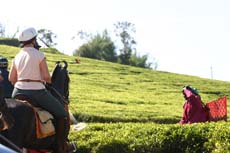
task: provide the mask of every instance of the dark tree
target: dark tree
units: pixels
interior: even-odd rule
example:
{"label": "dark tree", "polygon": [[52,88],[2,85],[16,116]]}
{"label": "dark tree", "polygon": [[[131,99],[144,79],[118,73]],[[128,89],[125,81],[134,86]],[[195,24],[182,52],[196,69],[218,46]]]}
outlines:
{"label": "dark tree", "polygon": [[129,22],[125,21],[126,22],[116,22],[118,23],[114,24],[115,28],[115,33],[120,39],[123,46],[120,50],[119,61],[122,64],[130,65],[130,60],[132,53],[133,50],[136,50],[134,46],[136,45],[136,42],[132,36],[136,32],[135,27],[135,25]]}
{"label": "dark tree", "polygon": [[39,36],[40,35],[39,39],[48,47],[52,47],[56,45],[56,43],[54,41],[55,38],[57,37],[56,34],[55,34],[50,30],[45,29],[42,29],[38,30],[38,32]]}
{"label": "dark tree", "polygon": [[102,35],[98,34],[94,36],[86,34],[85,32],[81,32],[82,39],[86,39],[89,41],[78,48],[80,49],[75,50],[74,55],[85,57],[102,60],[114,62],[118,61],[117,60],[117,55],[116,57],[115,47],[113,41],[111,41],[111,39],[108,35],[107,31],[105,30]]}
{"label": "dark tree", "polygon": [[0,37],[5,37],[5,26],[4,25],[0,23]]}

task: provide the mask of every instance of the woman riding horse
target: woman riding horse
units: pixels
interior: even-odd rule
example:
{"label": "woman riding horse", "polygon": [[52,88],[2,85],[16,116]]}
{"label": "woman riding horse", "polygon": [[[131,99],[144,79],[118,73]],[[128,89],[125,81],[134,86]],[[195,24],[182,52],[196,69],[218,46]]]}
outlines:
{"label": "woman riding horse", "polygon": [[15,98],[20,95],[23,95],[28,97],[37,105],[42,108],[48,111],[55,117],[56,121],[56,133],[57,143],[58,147],[56,153],[67,153],[67,142],[66,144],[67,138],[66,132],[67,126],[67,115],[68,115],[60,101],[50,94],[46,89],[44,83],[51,84],[51,79],[45,57],[44,53],[39,51],[40,46],[38,44],[36,39],[37,33],[34,28],[28,28],[21,32],[19,36],[19,40],[22,49],[20,51],[13,60],[12,65],[10,70],[9,79],[14,86],[14,89],[11,97]]}

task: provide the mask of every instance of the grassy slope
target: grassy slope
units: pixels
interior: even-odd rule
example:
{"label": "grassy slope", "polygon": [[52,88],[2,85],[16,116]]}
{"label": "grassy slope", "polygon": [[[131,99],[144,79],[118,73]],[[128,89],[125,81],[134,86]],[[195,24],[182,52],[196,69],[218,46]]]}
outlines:
{"label": "grassy slope", "polygon": [[[81,63],[79,64],[74,63],[75,57],[63,55],[46,53],[50,72],[55,65],[55,61],[64,59],[68,61],[71,82],[70,87],[70,101],[71,103],[70,108],[79,120],[95,122],[135,122],[133,121],[144,122],[153,121],[163,123],[163,122],[170,123],[176,123],[180,118],[182,113],[183,97],[181,93],[181,90],[184,85],[189,84],[199,89],[201,95],[204,102],[208,102],[209,101],[225,95],[229,97],[230,91],[230,83],[226,82],[207,79],[191,76],[151,70],[132,67],[123,65],[100,61],[83,58],[81,58]],[[0,45],[0,55],[7,57],[11,61],[14,56],[18,52],[19,48]]]}
{"label": "grassy slope", "polygon": [[[81,64],[74,63],[75,57],[63,55],[46,53],[49,68],[50,72],[54,66],[56,61],[66,59],[69,63],[69,69],[71,82],[70,87],[70,108],[78,120],[88,122],[120,122],[118,123],[88,123],[88,128],[80,132],[71,131],[69,136],[70,140],[76,140],[79,148],[78,152],[96,153],[113,151],[114,153],[137,152],[168,152],[163,149],[176,149],[169,152],[178,152],[178,147],[175,147],[174,141],[181,143],[182,149],[190,143],[191,147],[187,147],[187,149],[191,148],[194,152],[201,152],[195,144],[199,144],[200,139],[210,136],[210,139],[201,140],[205,141],[210,149],[226,149],[218,146],[226,145],[230,147],[229,143],[222,140],[222,137],[218,137],[218,129],[226,129],[221,135],[228,136],[228,122],[219,124],[208,123],[204,125],[185,126],[181,128],[175,124],[156,124],[151,122],[164,123],[177,123],[181,116],[184,99],[180,91],[184,85],[189,84],[198,88],[204,102],[207,102],[218,98],[222,96],[229,96],[230,92],[230,83],[226,82],[207,79],[191,76],[138,68],[100,61],[85,58],[81,58]],[[7,57],[11,61],[14,56],[18,52],[19,48],[0,45],[0,55]],[[195,126],[198,130],[199,136],[195,135],[197,131],[193,131]],[[215,131],[209,133],[210,126]],[[177,132],[182,133],[177,139]],[[159,147],[164,150],[153,150]],[[136,122],[134,123],[120,123],[122,122]],[[190,134],[182,134],[190,131]],[[166,143],[162,147],[162,141]],[[192,142],[187,140],[191,137]],[[167,137],[172,137],[172,141]],[[203,136],[204,132],[208,134]],[[180,150],[179,152],[185,152]]]}

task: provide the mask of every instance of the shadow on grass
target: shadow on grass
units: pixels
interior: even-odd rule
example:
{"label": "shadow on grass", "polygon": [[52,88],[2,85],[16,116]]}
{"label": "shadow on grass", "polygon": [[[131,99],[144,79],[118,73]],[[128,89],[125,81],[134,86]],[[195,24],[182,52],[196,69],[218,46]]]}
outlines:
{"label": "shadow on grass", "polygon": [[173,118],[167,118],[145,119],[129,118],[112,118],[99,116],[95,116],[86,114],[79,114],[75,115],[76,120],[80,122],[89,122],[106,123],[113,123],[124,122],[124,123],[128,122],[139,123],[143,123],[152,122],[160,124],[173,124],[178,123],[180,119],[179,117]]}

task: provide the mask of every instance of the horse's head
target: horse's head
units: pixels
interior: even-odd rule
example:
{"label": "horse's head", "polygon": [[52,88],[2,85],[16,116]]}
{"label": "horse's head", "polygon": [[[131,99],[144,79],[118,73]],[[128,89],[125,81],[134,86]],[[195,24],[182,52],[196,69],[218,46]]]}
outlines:
{"label": "horse's head", "polygon": [[4,98],[0,98],[0,131],[6,130],[11,128],[12,127],[14,123],[14,119],[8,109],[6,102]]}
{"label": "horse's head", "polygon": [[[70,100],[69,99],[69,84],[70,80],[69,75],[67,68],[68,68],[68,63],[64,60],[62,61],[57,61],[54,69],[52,73],[52,77],[51,78],[52,82],[52,86],[58,91],[65,100],[66,101]],[[55,97],[57,98],[56,95]]]}

